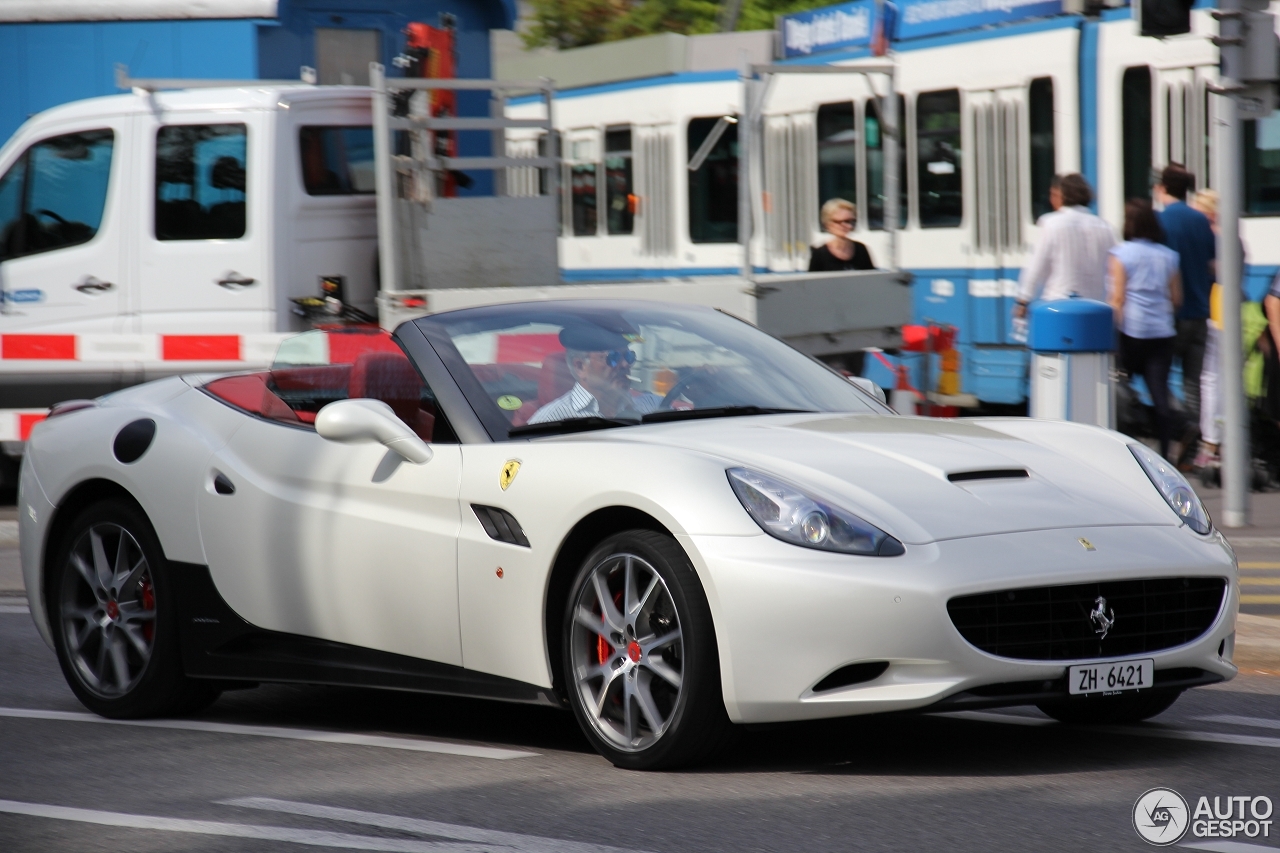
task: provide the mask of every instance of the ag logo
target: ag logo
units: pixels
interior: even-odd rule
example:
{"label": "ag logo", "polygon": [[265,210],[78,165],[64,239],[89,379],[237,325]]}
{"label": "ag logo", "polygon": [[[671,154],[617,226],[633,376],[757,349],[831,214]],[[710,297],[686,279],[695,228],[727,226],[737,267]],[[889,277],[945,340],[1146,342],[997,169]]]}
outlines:
{"label": "ag logo", "polygon": [[500,477],[500,488],[505,491],[511,484],[515,478],[521,466],[521,460],[512,459],[505,462],[501,470]]}
{"label": "ag logo", "polygon": [[1167,846],[1179,842],[1188,830],[1189,814],[1186,801],[1174,790],[1161,787],[1148,790],[1135,803],[1132,817],[1135,830],[1148,843],[1159,846]]}

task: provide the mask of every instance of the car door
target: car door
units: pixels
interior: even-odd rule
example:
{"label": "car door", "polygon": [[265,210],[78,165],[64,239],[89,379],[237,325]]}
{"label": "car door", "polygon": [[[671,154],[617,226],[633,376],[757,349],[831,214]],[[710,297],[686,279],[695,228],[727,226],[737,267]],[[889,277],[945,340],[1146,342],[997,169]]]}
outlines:
{"label": "car door", "polygon": [[[80,126],[50,126],[6,164],[0,164],[0,332],[38,331],[87,332],[115,332],[127,283],[124,248],[131,226],[128,210],[128,117],[111,117]],[[6,342],[5,358],[76,358],[74,337],[39,340],[25,337]]]}
{"label": "car door", "polygon": [[138,332],[213,334],[275,331],[268,282],[269,223],[266,193],[271,184],[266,116],[259,112],[240,112],[226,116],[185,116],[173,113],[148,114],[138,118],[140,145],[139,184],[143,187],[139,241]]}
{"label": "car door", "polygon": [[266,374],[232,377],[207,385],[209,392],[243,408],[256,408],[225,446],[212,455],[198,505],[205,554],[216,586],[233,610],[258,627],[458,665],[462,662],[457,610],[457,549],[461,455],[458,444],[433,441],[434,458],[423,466],[404,462],[379,444],[340,444],[322,439],[308,424],[319,405],[350,393],[386,401],[426,439],[448,433],[442,422],[417,406],[430,395],[399,352],[362,353],[350,364],[327,365],[332,382],[319,367],[280,368]]}

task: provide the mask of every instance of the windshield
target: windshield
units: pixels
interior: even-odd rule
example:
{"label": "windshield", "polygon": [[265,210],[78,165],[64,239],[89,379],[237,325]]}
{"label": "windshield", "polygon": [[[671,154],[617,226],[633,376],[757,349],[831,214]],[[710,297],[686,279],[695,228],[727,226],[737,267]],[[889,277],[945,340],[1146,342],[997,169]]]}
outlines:
{"label": "windshield", "polygon": [[495,305],[435,315],[416,321],[447,365],[492,437],[499,439],[689,418],[741,416],[785,412],[889,413],[888,409],[834,372],[743,321],[710,309],[624,301],[582,301]]}

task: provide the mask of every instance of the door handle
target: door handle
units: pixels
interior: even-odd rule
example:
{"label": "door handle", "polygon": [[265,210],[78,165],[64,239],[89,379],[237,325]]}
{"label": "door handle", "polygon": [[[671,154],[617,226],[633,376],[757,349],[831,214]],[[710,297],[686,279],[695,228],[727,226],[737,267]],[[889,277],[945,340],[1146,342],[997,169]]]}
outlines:
{"label": "door handle", "polygon": [[72,287],[82,293],[89,294],[100,294],[114,289],[114,284],[110,282],[104,282],[91,275],[84,278],[80,283],[72,285]]}
{"label": "door handle", "polygon": [[233,495],[235,492],[235,485],[223,474],[217,471],[213,481],[214,491],[220,495]]}
{"label": "door handle", "polygon": [[234,271],[228,271],[222,278],[217,280],[217,284],[225,288],[232,290],[249,287],[256,284],[256,279],[251,277],[245,277]]}

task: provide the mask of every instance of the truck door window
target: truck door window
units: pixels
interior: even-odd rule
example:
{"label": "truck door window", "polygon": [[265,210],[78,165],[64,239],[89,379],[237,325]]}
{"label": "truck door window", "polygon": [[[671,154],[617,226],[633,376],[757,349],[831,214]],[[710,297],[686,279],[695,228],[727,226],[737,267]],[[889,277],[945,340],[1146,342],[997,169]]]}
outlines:
{"label": "truck door window", "polygon": [[375,192],[375,178],[372,127],[305,126],[300,129],[299,142],[303,181],[307,193],[312,196],[331,195],[371,194]]}
{"label": "truck door window", "polygon": [[246,229],[246,186],[247,130],[244,124],[166,126],[158,131],[156,144],[155,235],[158,240],[236,239],[244,236]]}
{"label": "truck door window", "polygon": [[85,243],[92,239],[100,227],[108,191],[114,136],[112,130],[94,130],[55,137],[35,144],[0,178],[0,259],[33,254]]}

